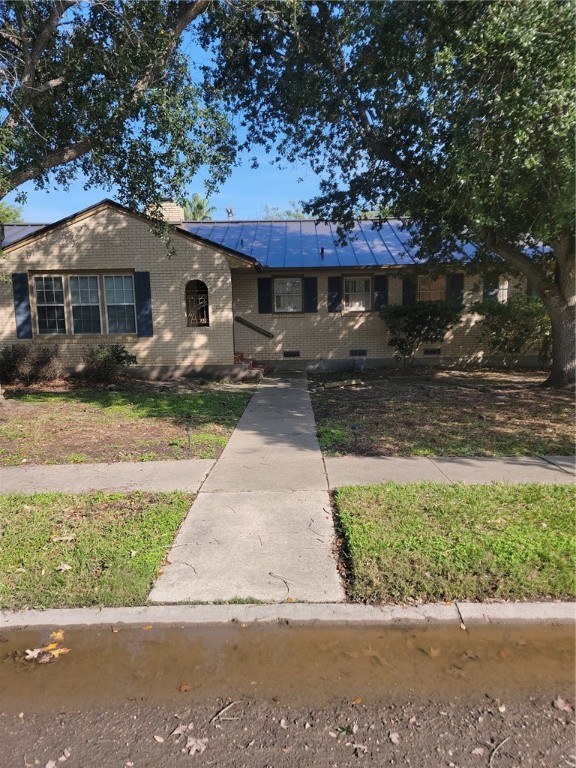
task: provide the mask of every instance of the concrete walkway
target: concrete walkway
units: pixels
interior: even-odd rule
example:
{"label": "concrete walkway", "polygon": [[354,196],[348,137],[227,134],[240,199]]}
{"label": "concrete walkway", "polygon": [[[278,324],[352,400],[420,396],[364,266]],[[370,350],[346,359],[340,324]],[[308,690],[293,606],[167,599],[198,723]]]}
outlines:
{"label": "concrete walkway", "polygon": [[269,602],[285,601],[336,602],[345,599],[334,558],[334,532],[326,476],[318,443],[306,376],[295,374],[287,377],[262,380],[218,462],[204,483],[168,555],[168,562],[150,594],[150,601],[160,603],[225,600],[236,598],[252,598]]}

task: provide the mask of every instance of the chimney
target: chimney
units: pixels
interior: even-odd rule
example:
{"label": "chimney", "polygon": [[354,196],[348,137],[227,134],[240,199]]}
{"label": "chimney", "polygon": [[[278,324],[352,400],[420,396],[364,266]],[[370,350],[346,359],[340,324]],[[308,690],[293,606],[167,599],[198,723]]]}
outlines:
{"label": "chimney", "polygon": [[168,198],[163,198],[160,204],[160,208],[164,218],[167,222],[175,224],[181,224],[184,220],[184,209],[175,202]]}

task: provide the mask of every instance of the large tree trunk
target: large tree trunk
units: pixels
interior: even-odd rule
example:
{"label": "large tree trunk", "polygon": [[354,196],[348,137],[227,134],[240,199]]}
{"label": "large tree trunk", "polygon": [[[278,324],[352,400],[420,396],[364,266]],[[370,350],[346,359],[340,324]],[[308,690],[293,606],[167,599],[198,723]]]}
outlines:
{"label": "large tree trunk", "polygon": [[545,301],[551,322],[552,336],[552,368],[549,376],[545,383],[546,386],[555,387],[562,387],[576,384],[576,317],[574,301],[565,303]]}

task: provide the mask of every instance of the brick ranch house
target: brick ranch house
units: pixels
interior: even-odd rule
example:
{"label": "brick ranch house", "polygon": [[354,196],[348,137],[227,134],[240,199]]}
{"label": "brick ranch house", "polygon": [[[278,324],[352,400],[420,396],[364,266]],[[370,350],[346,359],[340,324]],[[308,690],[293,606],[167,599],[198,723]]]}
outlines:
{"label": "brick ranch house", "polygon": [[[277,368],[324,369],[359,365],[376,366],[394,363],[393,350],[388,346],[386,327],[377,310],[384,304],[448,298],[469,304],[488,295],[504,301],[509,290],[525,290],[521,283],[513,283],[504,276],[481,277],[450,270],[437,279],[410,276],[409,268],[415,264],[399,221],[388,220],[379,231],[368,221],[357,222],[352,241],[343,247],[336,243],[336,227],[307,221],[183,222],[182,208],[167,203],[163,212],[173,228],[172,243],[175,253],[169,255],[163,242],[151,233],[148,219],[108,199],[50,225],[6,225],[2,270],[12,279],[0,282],[0,345],[57,343],[63,364],[70,370],[79,367],[88,344],[120,343],[136,356],[141,372],[152,377],[193,374],[230,374],[241,369],[243,359]],[[419,363],[446,365],[479,362],[484,358],[475,316],[469,312],[441,344],[418,350]]]}

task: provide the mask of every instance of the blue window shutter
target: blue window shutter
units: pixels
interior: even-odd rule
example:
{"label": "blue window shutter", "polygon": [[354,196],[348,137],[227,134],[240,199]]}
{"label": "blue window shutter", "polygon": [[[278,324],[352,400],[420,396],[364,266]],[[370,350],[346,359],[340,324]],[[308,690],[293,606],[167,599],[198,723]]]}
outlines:
{"label": "blue window shutter", "polygon": [[402,294],[402,304],[406,306],[416,304],[417,300],[417,280],[414,276],[403,277]]}
{"label": "blue window shutter", "polygon": [[303,277],[303,311],[306,313],[315,313],[318,311],[317,306],[318,302],[317,277]]}
{"label": "blue window shutter", "polygon": [[30,339],[33,337],[32,330],[32,323],[29,294],[28,279],[27,273],[14,273],[12,276],[14,306],[17,334],[17,338],[22,339]]}
{"label": "blue window shutter", "polygon": [[258,278],[258,313],[265,314],[272,313],[272,278]]}
{"label": "blue window shutter", "polygon": [[462,306],[464,302],[464,273],[451,273],[447,275],[447,300],[459,306]]}
{"label": "blue window shutter", "polygon": [[150,276],[150,272],[134,272],[134,285],[136,306],[137,332],[138,336],[143,337],[153,337],[153,323],[151,293]]}
{"label": "blue window shutter", "polygon": [[379,310],[383,307],[388,305],[388,277],[383,275],[377,275],[374,279],[374,309]]}
{"label": "blue window shutter", "polygon": [[342,312],[342,279],[337,276],[328,277],[328,312]]}

